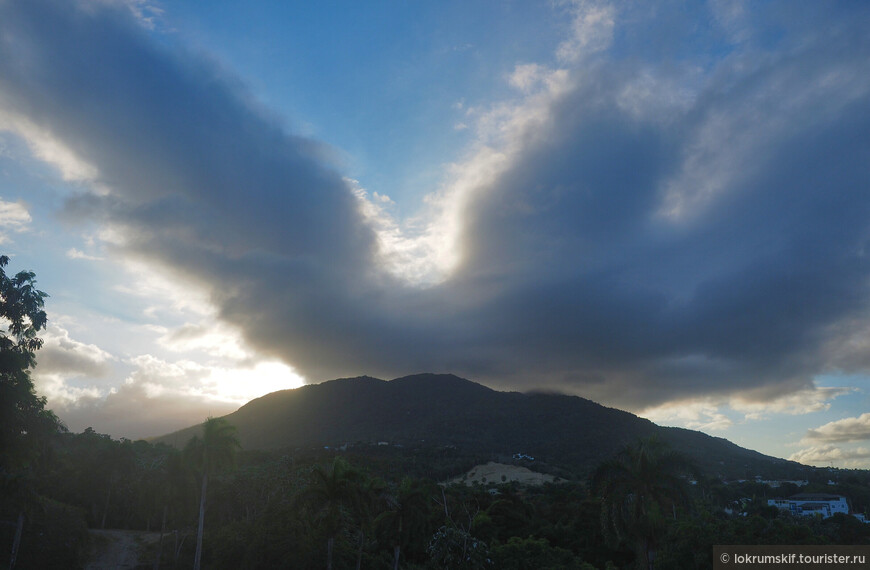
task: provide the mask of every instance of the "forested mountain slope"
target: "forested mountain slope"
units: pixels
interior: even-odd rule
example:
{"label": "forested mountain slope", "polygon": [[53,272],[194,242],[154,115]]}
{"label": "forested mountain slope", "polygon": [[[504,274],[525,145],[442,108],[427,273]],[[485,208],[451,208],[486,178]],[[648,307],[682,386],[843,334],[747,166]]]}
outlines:
{"label": "forested mountain slope", "polygon": [[[758,474],[768,477],[794,476],[803,466],[744,449],[726,440],[690,430],[660,427],[646,419],[575,396],[535,393],[500,392],[452,375],[420,374],[387,381],[369,377],[345,378],[269,394],[248,403],[225,418],[236,426],[243,448],[267,450],[384,442],[406,446],[453,446],[478,453],[507,456],[519,453],[584,473],[632,441],[656,434],[677,449],[690,455],[706,472],[731,477],[747,477]],[[180,447],[201,429],[197,425],[156,439]]]}

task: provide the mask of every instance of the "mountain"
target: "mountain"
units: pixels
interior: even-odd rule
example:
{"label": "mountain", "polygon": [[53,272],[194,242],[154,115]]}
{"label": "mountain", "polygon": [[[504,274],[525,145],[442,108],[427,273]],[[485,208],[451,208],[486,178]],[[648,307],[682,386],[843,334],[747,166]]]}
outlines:
{"label": "mountain", "polygon": [[[407,447],[452,446],[469,452],[507,457],[519,452],[579,473],[585,473],[629,443],[654,434],[693,458],[706,473],[731,477],[792,477],[806,467],[745,449],[726,440],[690,430],[662,427],[624,411],[606,407],[581,397],[546,393],[499,392],[453,375],[421,374],[386,381],[369,377],[339,379],[269,394],[253,400],[225,418],[236,426],[243,449],[271,450],[333,446],[345,444],[387,442]],[[154,439],[180,448],[202,428],[197,425]]]}

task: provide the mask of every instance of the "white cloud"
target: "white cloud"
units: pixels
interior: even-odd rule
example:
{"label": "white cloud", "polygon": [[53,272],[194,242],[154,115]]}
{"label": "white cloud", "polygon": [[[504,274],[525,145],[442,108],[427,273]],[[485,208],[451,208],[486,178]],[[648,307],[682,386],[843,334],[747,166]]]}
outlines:
{"label": "white cloud", "polygon": [[104,377],[109,373],[110,369],[109,363],[116,359],[111,354],[94,344],[84,343],[70,337],[69,331],[55,324],[50,324],[42,336],[44,341],[43,347],[37,354],[37,374],[47,373],[58,374],[66,377],[77,376]]}
{"label": "white cloud", "polygon": [[870,449],[862,447],[848,449],[834,446],[830,444],[815,446],[803,449],[789,456],[789,460],[809,465],[823,467],[832,465],[838,467],[867,469],[870,465]]}
{"label": "white cloud", "polygon": [[131,383],[122,385],[107,395],[82,396],[72,405],[54,410],[71,431],[78,432],[92,426],[97,432],[109,434],[116,438],[125,437],[131,439],[162,435],[190,426],[204,420],[208,417],[225,415],[238,408],[237,404],[220,400],[208,400],[199,395],[180,392],[155,393],[142,384]]}
{"label": "white cloud", "polygon": [[375,201],[380,202],[387,205],[395,205],[395,203],[389,196],[385,194],[381,194],[377,192],[373,192],[372,196]]}
{"label": "white cloud", "polygon": [[[185,283],[182,278],[173,276],[165,267],[132,257],[127,257],[122,262],[122,267],[128,276],[123,285],[114,287],[118,291],[145,300],[150,304],[144,309],[144,315],[153,319],[158,317],[170,315],[175,318],[182,316],[191,316],[199,318],[213,318],[217,310],[209,300],[206,291],[194,283]],[[101,235],[101,239],[107,239],[106,235]]]}
{"label": "white cloud", "polygon": [[27,208],[24,203],[20,201],[14,202],[7,202],[0,199],[0,244],[8,242],[10,238],[7,232],[21,233],[27,230],[32,219]]}
{"label": "white cloud", "polygon": [[35,157],[57,168],[64,180],[71,182],[94,182],[98,175],[98,170],[92,165],[87,163],[62,141],[53,135],[48,129],[42,128],[26,118],[6,111],[0,106],[0,131],[10,131],[23,138]]}
{"label": "white cloud", "polygon": [[439,224],[435,221],[438,215],[437,208],[432,208],[430,213],[400,223],[387,208],[395,203],[388,197],[373,192],[371,199],[366,190],[359,186],[358,180],[346,179],[358,200],[361,214],[375,232],[377,237],[377,253],[380,265],[393,275],[408,284],[419,286],[430,286],[444,280],[455,264],[455,259],[449,250],[449,244],[445,243]]}
{"label": "white cloud", "polygon": [[[372,200],[356,180],[347,179],[359,201],[363,217],[376,230],[381,263],[390,273],[415,286],[433,286],[445,281],[461,263],[463,255],[462,234],[468,230],[463,215],[471,199],[506,170],[534,137],[545,137],[551,118],[551,106],[574,86],[572,76],[567,69],[553,69],[537,64],[517,65],[507,79],[508,83],[523,92],[524,96],[517,101],[496,104],[486,110],[468,107],[464,101],[455,102],[454,109],[465,111],[466,117],[474,120],[473,126],[477,139],[463,160],[447,165],[446,179],[442,187],[424,197],[424,207],[414,217],[399,221],[378,203],[378,193]],[[592,8],[580,7],[577,18],[587,18],[589,27],[597,17]],[[465,130],[471,128],[465,121],[454,124],[454,130]]]}
{"label": "white cloud", "polygon": [[870,441],[870,413],[865,413],[857,417],[846,418],[830,422],[814,429],[809,429],[803,441],[814,441],[828,443],[837,443],[859,441]]}
{"label": "white cloud", "polygon": [[147,396],[154,397],[166,393],[173,393],[203,396],[202,381],[207,376],[209,371],[207,367],[190,360],[182,360],[170,362],[148,354],[133,357],[129,362],[136,368],[124,382],[125,385],[136,385],[143,388]]}
{"label": "white cloud", "polygon": [[45,344],[37,354],[37,365],[33,373],[34,383],[40,393],[45,395],[51,408],[61,408],[74,403],[84,397],[95,397],[100,394],[101,388],[111,381],[112,364],[117,360],[113,355],[94,344],[85,343],[72,338],[68,330],[55,324],[50,324],[42,336]]}
{"label": "white cloud", "polygon": [[205,364],[187,359],[170,361],[147,354],[132,358],[130,362],[136,369],[124,380],[123,386],[138,386],[148,399],[171,395],[192,399],[199,398],[206,402],[222,402],[239,406],[253,399],[274,391],[298,387],[303,384],[302,378],[289,366],[273,360],[263,359],[252,361],[218,364]]}
{"label": "white cloud", "polygon": [[517,65],[508,78],[509,84],[521,91],[528,93],[538,87],[553,71],[545,66],[534,64],[525,64]]}
{"label": "white cloud", "polygon": [[87,8],[90,5],[97,7],[101,5],[117,6],[126,7],[139,23],[140,25],[149,30],[154,30],[157,24],[161,19],[165,11],[155,3],[149,0],[83,0],[82,5]]}
{"label": "white cloud", "polygon": [[79,259],[91,261],[99,261],[103,259],[102,257],[87,254],[84,252],[75,248],[71,248],[66,252],[66,256],[71,259]]}
{"label": "white cloud", "polygon": [[804,415],[829,410],[831,406],[830,400],[854,392],[856,388],[846,387],[814,387],[800,390],[765,401],[754,400],[748,399],[746,395],[733,397],[729,401],[730,407],[736,411],[743,413],[747,419],[760,419],[770,414]]}
{"label": "white cloud", "polygon": [[[696,399],[670,402],[637,411],[638,414],[660,424],[672,425],[705,431],[726,430],[735,423],[725,412],[729,410],[743,415],[743,421],[756,421],[763,420],[775,414],[803,415],[828,411],[834,398],[854,392],[855,388],[843,387],[812,387],[765,400],[749,399],[745,395],[741,396],[704,397]],[[870,430],[870,414],[866,414],[868,423]]]}
{"label": "white cloud", "polygon": [[[441,188],[425,196],[423,209],[415,216],[400,223],[378,207],[363,206],[364,217],[375,229],[379,238],[380,251],[386,260],[385,265],[391,273],[414,285],[435,285],[448,279],[463,261],[463,235],[469,231],[464,215],[470,201],[509,168],[530,141],[547,135],[551,119],[550,106],[571,89],[572,78],[567,70],[555,70],[535,65],[521,66],[509,77],[509,81],[527,93],[519,101],[497,104],[486,110],[466,108],[467,117],[475,119],[474,128],[477,140],[462,161],[447,165],[445,181]],[[356,185],[356,195],[365,202],[365,191]],[[469,126],[464,122],[456,126],[463,131]],[[460,102],[456,108],[465,108]]]}
{"label": "white cloud", "polygon": [[302,380],[291,368],[280,362],[269,360],[238,366],[209,366],[187,359],[168,361],[147,353],[128,360],[134,369],[122,383],[108,389],[74,387],[57,376],[48,375],[41,386],[49,397],[49,404],[72,431],[80,431],[92,425],[97,431],[119,437],[137,438],[164,434],[193,424],[211,415],[223,415],[231,412],[250,400],[278,390],[296,388],[302,385]]}
{"label": "white cloud", "polygon": [[222,322],[209,320],[204,320],[199,323],[187,323],[183,326],[172,329],[168,329],[164,327],[152,327],[160,336],[157,341],[160,346],[174,352],[184,352],[201,351],[212,356],[240,361],[254,359],[255,355],[245,344],[239,331]]}
{"label": "white cloud", "polygon": [[615,25],[616,9],[610,2],[591,0],[572,0],[569,5],[572,15],[571,36],[558,46],[556,54],[560,61],[567,63],[576,63],[584,58],[607,49],[612,44]]}
{"label": "white cloud", "polygon": [[70,382],[70,378],[60,373],[35,372],[33,376],[35,386],[40,395],[45,396],[47,401],[47,407],[59,415],[64,422],[63,414],[64,410],[71,406],[78,406],[80,401],[92,398],[99,398],[103,391],[95,386],[80,386]]}
{"label": "white cloud", "polygon": [[719,431],[726,430],[733,425],[733,421],[726,415],[720,411],[720,406],[707,401],[695,401],[693,402],[671,402],[638,412],[638,414],[660,425],[669,425],[705,431]]}

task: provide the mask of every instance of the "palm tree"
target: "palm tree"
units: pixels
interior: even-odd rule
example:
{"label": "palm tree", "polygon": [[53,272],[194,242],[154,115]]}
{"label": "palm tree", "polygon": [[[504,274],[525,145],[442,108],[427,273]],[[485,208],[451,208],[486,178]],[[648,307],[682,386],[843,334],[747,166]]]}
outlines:
{"label": "palm tree", "polygon": [[384,533],[390,536],[393,544],[394,556],[393,570],[398,570],[402,547],[408,544],[412,537],[419,535],[425,529],[428,513],[428,508],[426,495],[418,482],[405,478],[402,482],[395,497],[392,498],[390,509],[377,517],[376,521]]}
{"label": "palm tree", "polygon": [[234,464],[236,453],[241,446],[236,435],[236,428],[223,418],[215,418],[209,417],[203,424],[203,437],[194,436],[185,447],[185,454],[202,473],[202,478],[199,515],[194,570],[200,570],[201,564],[202,542],[207,487],[209,474]]}
{"label": "palm tree", "polygon": [[628,446],[615,457],[601,464],[593,475],[592,484],[602,497],[602,521],[605,532],[616,538],[619,543],[630,542],[635,550],[639,569],[652,569],[657,537],[663,528],[665,513],[672,511],[676,517],[676,506],[689,504],[689,485],[686,475],[695,475],[696,469],[687,459],[653,436]]}
{"label": "palm tree", "polygon": [[348,509],[352,508],[359,499],[359,490],[362,479],[362,474],[353,468],[342,458],[336,457],[329,468],[317,464],[312,471],[313,479],[301,498],[313,508],[323,525],[327,535],[327,570],[332,570],[333,554],[335,539],[342,527],[343,519],[348,516]]}
{"label": "palm tree", "polygon": [[[188,451],[187,455],[173,448],[167,455],[163,468],[160,496],[163,502],[163,522],[165,526],[168,517],[172,520],[186,519],[195,503],[187,499],[196,494],[197,478],[190,467],[193,459]],[[174,567],[176,566],[180,549],[178,530],[173,532],[175,540],[173,552]],[[158,560],[162,558],[163,538],[161,530],[161,541],[158,547]],[[182,546],[187,534],[183,534],[181,539]]]}
{"label": "palm tree", "polygon": [[360,570],[362,566],[362,557],[367,537],[372,535],[375,522],[375,514],[383,505],[385,501],[386,485],[382,479],[364,474],[358,488],[357,496],[353,506],[353,513],[359,526],[359,539],[357,553],[356,570]]}

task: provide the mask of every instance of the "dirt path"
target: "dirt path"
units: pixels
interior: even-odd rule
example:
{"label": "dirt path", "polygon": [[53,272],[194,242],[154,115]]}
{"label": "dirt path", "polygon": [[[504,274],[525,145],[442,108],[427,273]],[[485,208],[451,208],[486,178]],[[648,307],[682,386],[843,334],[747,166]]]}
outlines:
{"label": "dirt path", "polygon": [[89,570],[131,569],[151,566],[155,560],[139,560],[144,552],[153,550],[152,546],[159,541],[159,533],[139,531],[111,530],[90,530],[93,546],[92,557],[84,569]]}

